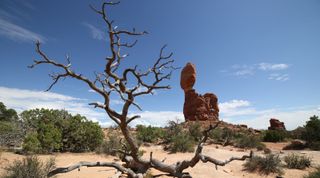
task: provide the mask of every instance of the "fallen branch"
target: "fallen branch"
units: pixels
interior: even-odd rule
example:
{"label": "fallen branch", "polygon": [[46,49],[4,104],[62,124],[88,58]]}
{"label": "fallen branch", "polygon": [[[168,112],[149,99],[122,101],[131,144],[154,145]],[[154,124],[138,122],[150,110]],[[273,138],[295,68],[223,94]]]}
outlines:
{"label": "fallen branch", "polygon": [[130,169],[124,167],[119,164],[112,162],[80,162],[78,163],[67,167],[63,167],[57,168],[49,172],[47,176],[50,177],[60,173],[66,173],[72,171],[76,169],[80,170],[80,167],[84,167],[82,166],[89,167],[112,167],[124,174],[127,174],[133,178],[141,178],[144,176],[141,174],[137,174]]}

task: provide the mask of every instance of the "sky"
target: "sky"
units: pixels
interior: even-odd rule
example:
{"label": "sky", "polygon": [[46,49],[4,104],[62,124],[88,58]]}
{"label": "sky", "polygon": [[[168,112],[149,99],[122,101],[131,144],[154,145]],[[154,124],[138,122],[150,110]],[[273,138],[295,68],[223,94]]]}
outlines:
{"label": "sky", "polygon": [[[149,35],[126,39],[130,41],[139,40],[135,47],[124,52],[130,54],[123,62],[123,66],[138,66],[145,69],[157,59],[161,47],[167,43],[166,53],[172,52],[176,67],[183,67],[188,61],[196,65],[197,79],[194,87],[201,95],[210,91],[219,97],[220,119],[234,124],[245,124],[256,129],[266,129],[270,118],[276,118],[284,122],[288,130],[304,125],[311,115],[320,115],[320,84],[319,80],[320,72],[320,2],[316,0],[303,1],[299,0],[245,0],[241,1],[231,0],[203,0],[199,2],[188,0],[123,0],[119,5],[106,9],[118,29],[135,29],[139,31],[147,31]],[[48,74],[58,71],[55,68],[43,65],[32,69],[26,68],[35,59],[40,59],[35,50],[35,41],[40,40],[43,49],[49,57],[60,62],[65,62],[65,55],[70,56],[73,69],[91,79],[94,72],[103,69],[105,58],[108,54],[108,42],[105,25],[100,16],[91,10],[89,6],[100,7],[102,0],[85,1],[65,0],[48,1],[32,0],[0,0],[0,101],[10,108],[14,108],[19,112],[27,109],[40,108],[65,109],[74,114],[79,113],[94,121],[99,122],[103,127],[115,124],[101,110],[92,108],[88,103],[102,101],[98,94],[89,89],[84,83],[70,79],[62,80],[48,92],[44,92],[52,82]],[[145,96],[137,100],[143,111],[131,108],[130,115],[139,114],[143,117],[132,124],[163,126],[170,120],[184,121],[183,112],[184,93],[180,86],[180,70],[176,70],[169,81],[164,83],[172,86],[171,90],[156,91],[154,95]],[[121,107],[121,101],[117,98],[112,98],[111,107],[118,111]]]}

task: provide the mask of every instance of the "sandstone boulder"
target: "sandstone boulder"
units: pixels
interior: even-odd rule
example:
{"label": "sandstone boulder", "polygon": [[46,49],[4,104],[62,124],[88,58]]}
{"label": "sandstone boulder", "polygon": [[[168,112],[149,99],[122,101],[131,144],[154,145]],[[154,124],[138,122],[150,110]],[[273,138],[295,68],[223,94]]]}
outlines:
{"label": "sandstone boulder", "polygon": [[196,79],[196,70],[194,65],[190,63],[187,63],[185,67],[183,69],[181,73],[180,84],[182,89],[186,92],[192,89],[195,83]]}
{"label": "sandstone boulder", "polygon": [[270,127],[268,127],[268,130],[286,130],[284,123],[279,121],[278,119],[272,118],[268,121],[270,122]]}

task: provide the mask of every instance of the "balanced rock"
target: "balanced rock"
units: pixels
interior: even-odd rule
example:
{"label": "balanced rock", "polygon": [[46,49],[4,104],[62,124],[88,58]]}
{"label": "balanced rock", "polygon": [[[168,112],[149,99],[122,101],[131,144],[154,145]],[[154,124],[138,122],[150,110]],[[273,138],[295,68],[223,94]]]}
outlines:
{"label": "balanced rock", "polygon": [[185,95],[184,107],[183,110],[184,116],[186,121],[191,121],[202,120],[200,121],[209,120],[218,120],[219,116],[218,99],[216,95],[212,93],[207,93],[203,95],[203,96],[197,93],[193,87],[196,80],[196,72],[195,65],[191,64],[192,63],[187,63],[185,67],[183,69],[181,73],[181,79],[180,83],[181,87],[184,91]]}
{"label": "balanced rock", "polygon": [[181,87],[185,92],[192,89],[195,83],[196,79],[196,70],[194,65],[190,63],[187,63],[185,67],[183,69],[181,73],[181,77],[180,82]]}
{"label": "balanced rock", "polygon": [[270,127],[268,127],[268,130],[286,130],[284,123],[279,121],[278,119],[272,118],[268,121],[270,122]]}

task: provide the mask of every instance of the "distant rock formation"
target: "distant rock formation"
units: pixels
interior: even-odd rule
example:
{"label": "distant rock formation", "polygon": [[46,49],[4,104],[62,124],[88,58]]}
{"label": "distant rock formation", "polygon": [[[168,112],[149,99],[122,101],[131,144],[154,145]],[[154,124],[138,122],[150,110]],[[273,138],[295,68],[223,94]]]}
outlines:
{"label": "distant rock formation", "polygon": [[278,119],[272,118],[268,121],[270,122],[270,127],[268,127],[268,130],[286,130],[284,123],[279,121]]}
{"label": "distant rock formation", "polygon": [[194,85],[196,80],[196,72],[195,65],[190,63],[187,63],[185,67],[183,69],[181,73],[181,77],[180,82],[181,87],[184,91],[185,95],[184,107],[183,110],[184,116],[186,121],[207,120],[218,120],[219,116],[218,99],[216,95],[212,93],[207,93],[203,95],[203,96],[197,93],[193,88]]}

